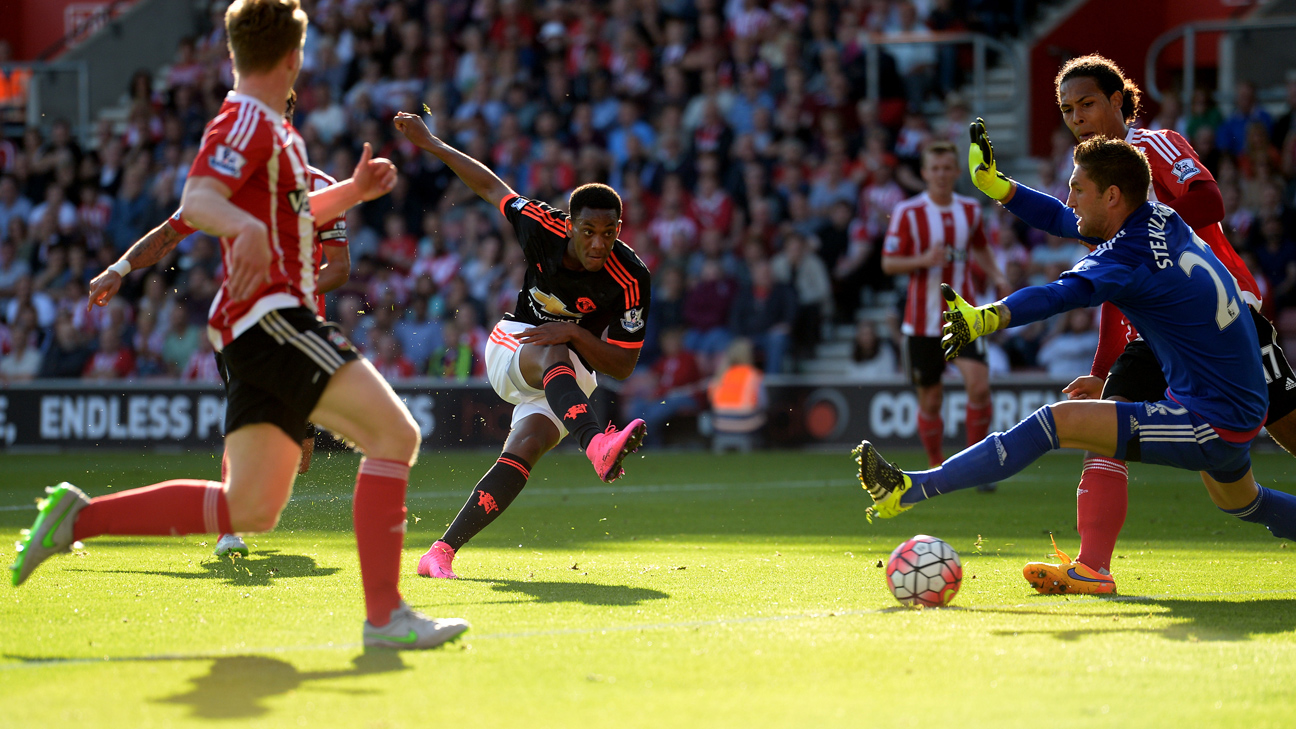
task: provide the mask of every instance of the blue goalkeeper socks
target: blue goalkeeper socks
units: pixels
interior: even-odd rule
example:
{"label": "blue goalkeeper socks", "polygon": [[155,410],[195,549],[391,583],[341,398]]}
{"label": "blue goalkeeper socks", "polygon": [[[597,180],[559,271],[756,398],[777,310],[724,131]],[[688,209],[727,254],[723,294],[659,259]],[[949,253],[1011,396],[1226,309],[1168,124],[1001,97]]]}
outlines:
{"label": "blue goalkeeper socks", "polygon": [[1296,541],[1296,496],[1280,491],[1270,489],[1257,485],[1259,493],[1254,501],[1246,507],[1236,510],[1220,509],[1226,513],[1238,517],[1244,521],[1262,524],[1276,537]]}
{"label": "blue goalkeeper socks", "polygon": [[1005,433],[993,433],[983,440],[948,459],[939,467],[927,471],[907,473],[915,485],[901,497],[901,503],[907,506],[937,495],[1003,480],[1019,472],[1047,452],[1060,447],[1050,406],[1044,406]]}

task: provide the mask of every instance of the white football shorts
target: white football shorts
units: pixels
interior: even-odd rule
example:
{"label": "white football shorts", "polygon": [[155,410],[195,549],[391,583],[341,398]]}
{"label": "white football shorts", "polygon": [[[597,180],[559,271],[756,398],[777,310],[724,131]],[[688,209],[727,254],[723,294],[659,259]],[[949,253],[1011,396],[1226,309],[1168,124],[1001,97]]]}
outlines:
{"label": "white football shorts", "polygon": [[[543,390],[532,387],[526,382],[520,370],[520,355],[523,345],[514,336],[520,332],[534,326],[520,321],[501,320],[491,332],[485,351],[488,380],[497,394],[507,402],[515,405],[510,427],[515,427],[520,420],[532,414],[541,414],[549,418],[558,429],[561,439],[569,435],[559,416],[551,409]],[[588,398],[597,387],[596,374],[588,370],[573,352],[572,365],[579,385]]]}

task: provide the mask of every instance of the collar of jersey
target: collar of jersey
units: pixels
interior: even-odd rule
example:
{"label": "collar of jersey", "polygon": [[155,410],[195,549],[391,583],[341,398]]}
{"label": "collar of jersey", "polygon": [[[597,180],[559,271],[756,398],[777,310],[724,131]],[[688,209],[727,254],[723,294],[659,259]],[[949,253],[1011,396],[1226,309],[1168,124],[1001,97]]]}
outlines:
{"label": "collar of jersey", "polygon": [[283,114],[272,109],[262,101],[250,95],[236,92],[232,90],[227,93],[226,100],[233,102],[244,102],[251,103],[265,112],[269,119],[282,118]]}

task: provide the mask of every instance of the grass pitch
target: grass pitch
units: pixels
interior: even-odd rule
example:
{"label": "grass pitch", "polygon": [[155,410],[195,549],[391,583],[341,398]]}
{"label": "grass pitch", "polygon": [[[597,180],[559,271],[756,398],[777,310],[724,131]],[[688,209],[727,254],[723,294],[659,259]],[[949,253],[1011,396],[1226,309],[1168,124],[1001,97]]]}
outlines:
{"label": "grass pitch", "polygon": [[[409,603],[432,615],[466,617],[474,627],[459,643],[431,652],[365,653],[360,649],[361,591],[349,509],[356,457],[319,454],[274,533],[249,538],[251,557],[235,561],[213,558],[214,538],[104,538],[45,563],[21,589],[0,586],[0,727],[338,726],[343,727],[897,727],[929,724],[966,727],[1290,726],[1296,703],[1296,587],[1291,578],[1293,546],[1216,511],[1194,475],[1158,467],[1132,466],[1130,515],[1114,563],[1120,598],[1040,597],[1021,578],[1022,563],[1048,555],[1050,530],[1074,554],[1074,491],[1080,463],[1076,453],[1049,456],[990,495],[966,492],[937,499],[893,520],[865,523],[866,496],[855,482],[847,454],[763,453],[750,456],[652,453],[627,463],[628,477],[614,485],[599,485],[579,455],[555,454],[536,467],[529,487],[504,516],[463,550],[455,566],[461,581],[432,581],[413,576],[418,557],[442,532],[494,455],[428,453],[413,470],[402,588]],[[94,496],[178,476],[216,476],[220,465],[213,455],[93,454],[0,457],[0,536],[6,565],[41,486],[69,479]],[[940,536],[960,551],[966,579],[952,609],[901,609],[888,593],[881,563],[895,545],[917,532]],[[1258,455],[1255,468],[1264,483],[1293,491],[1296,461],[1285,455]]]}

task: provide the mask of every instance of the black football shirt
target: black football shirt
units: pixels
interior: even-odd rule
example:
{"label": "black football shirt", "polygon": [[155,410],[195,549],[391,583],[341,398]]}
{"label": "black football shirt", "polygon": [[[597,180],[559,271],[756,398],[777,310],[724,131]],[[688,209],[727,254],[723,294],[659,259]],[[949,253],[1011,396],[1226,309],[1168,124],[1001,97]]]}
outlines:
{"label": "black football shirt", "polygon": [[510,195],[501,200],[500,209],[514,229],[525,256],[528,268],[514,313],[505,315],[506,319],[537,325],[549,322],[573,322],[611,344],[630,349],[642,348],[651,295],[650,272],[631,248],[620,240],[616,241],[602,269],[594,272],[567,269],[561,263],[568,244],[567,223],[569,216],[545,203],[517,195]]}

